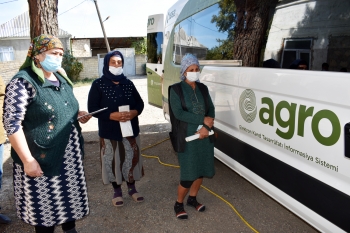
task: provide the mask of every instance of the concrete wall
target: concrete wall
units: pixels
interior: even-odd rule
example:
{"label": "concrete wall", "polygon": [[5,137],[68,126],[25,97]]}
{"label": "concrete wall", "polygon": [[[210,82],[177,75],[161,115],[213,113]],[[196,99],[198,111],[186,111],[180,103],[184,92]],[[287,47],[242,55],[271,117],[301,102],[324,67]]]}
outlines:
{"label": "concrete wall", "polygon": [[146,55],[135,55],[136,69],[136,75],[144,75],[146,71],[146,70],[142,67],[146,65]]}
{"label": "concrete wall", "polygon": [[[18,38],[12,37],[14,38],[3,39],[5,38],[0,38],[0,46],[3,47],[11,47],[12,45],[14,52],[14,57],[15,61],[22,61],[26,58],[30,44],[30,39],[28,38]],[[59,38],[63,44],[64,48],[66,49],[70,49],[70,39],[68,38]]]}
{"label": "concrete wall", "polygon": [[[0,39],[0,46],[3,47],[13,47],[14,53],[14,57],[15,61],[22,61],[26,58],[27,54],[30,44],[30,39],[28,38],[11,38],[7,39]],[[2,63],[1,61],[0,64]]]}
{"label": "concrete wall", "polygon": [[[83,70],[80,74],[80,79],[88,78],[90,79],[94,79],[99,77],[98,72],[98,61],[97,57],[86,57],[82,58],[78,58],[78,61],[82,63],[84,68],[83,69]],[[0,75],[3,79],[6,84],[7,84],[12,77],[18,72],[19,68],[24,62],[24,60],[20,61],[0,62]],[[144,73],[143,69],[142,68],[142,64],[145,64],[145,55],[135,55],[136,65],[136,75],[143,75]]]}
{"label": "concrete wall", "polygon": [[0,62],[0,75],[3,79],[6,85],[9,81],[10,81],[15,74],[19,71],[19,67],[24,63],[24,60],[20,61],[16,61]]}
{"label": "concrete wall", "polygon": [[[283,0],[276,8],[267,43],[264,58],[264,60],[271,58],[281,61],[279,55],[283,49],[284,39],[295,38],[312,38],[313,42],[311,50],[311,70],[321,70],[321,64],[330,60],[328,57],[329,36],[350,36],[350,28],[349,17],[350,1],[335,0],[331,1],[327,0]],[[343,51],[350,48],[341,48]]]}
{"label": "concrete wall", "polygon": [[98,70],[98,60],[96,56],[92,57],[78,58],[78,61],[82,63],[83,65],[83,70],[80,74],[80,79],[88,78],[90,79],[97,78],[99,77]]}
{"label": "concrete wall", "polygon": [[[74,58],[75,57],[91,57],[92,55],[92,53],[90,47],[90,40],[88,39],[72,39],[71,42],[71,46]],[[88,49],[87,51],[85,47],[89,48]]]}
{"label": "concrete wall", "polygon": [[[98,68],[97,57],[91,57],[87,58],[78,58],[79,62],[82,62],[83,64],[84,69],[83,70],[80,74],[80,79],[89,78],[89,79],[98,78]],[[24,60],[22,61],[18,61],[0,62],[0,75],[3,79],[6,84],[10,81],[13,76],[18,72],[19,68],[24,62]]]}

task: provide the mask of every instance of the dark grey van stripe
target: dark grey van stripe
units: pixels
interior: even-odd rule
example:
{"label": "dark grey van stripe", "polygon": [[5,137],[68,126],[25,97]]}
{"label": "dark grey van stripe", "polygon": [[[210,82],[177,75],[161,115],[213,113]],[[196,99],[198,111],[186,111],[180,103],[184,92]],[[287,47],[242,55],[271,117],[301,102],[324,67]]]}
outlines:
{"label": "dark grey van stripe", "polygon": [[239,140],[224,132],[216,128],[219,137],[215,143],[215,147],[235,160],[262,178],[307,207],[345,231],[350,233],[350,223],[349,219],[350,213],[350,196],[310,176],[287,164],[263,152],[244,142]]}

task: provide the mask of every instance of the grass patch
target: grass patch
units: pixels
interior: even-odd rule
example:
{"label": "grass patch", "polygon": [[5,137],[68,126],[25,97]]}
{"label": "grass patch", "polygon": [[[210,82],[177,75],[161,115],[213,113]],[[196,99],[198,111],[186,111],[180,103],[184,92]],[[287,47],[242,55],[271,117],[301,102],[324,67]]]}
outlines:
{"label": "grass patch", "polygon": [[95,79],[94,78],[88,79],[90,78],[86,78],[73,82],[74,87],[78,87],[83,86],[91,85],[92,83]]}

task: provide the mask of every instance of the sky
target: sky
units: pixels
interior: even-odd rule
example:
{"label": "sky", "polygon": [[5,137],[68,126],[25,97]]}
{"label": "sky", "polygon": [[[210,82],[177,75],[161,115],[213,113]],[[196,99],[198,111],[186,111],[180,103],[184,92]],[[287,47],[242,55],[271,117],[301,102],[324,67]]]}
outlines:
{"label": "sky", "polygon": [[[97,0],[98,5],[102,20],[110,16],[110,18],[104,22],[104,25],[107,37],[127,37],[146,36],[148,15],[165,13],[177,0]],[[59,28],[69,32],[72,36],[77,38],[94,37],[103,37],[103,34],[97,13],[95,4],[93,0],[58,0],[58,18]],[[28,10],[28,4],[27,0],[0,0],[0,25],[23,13]]]}

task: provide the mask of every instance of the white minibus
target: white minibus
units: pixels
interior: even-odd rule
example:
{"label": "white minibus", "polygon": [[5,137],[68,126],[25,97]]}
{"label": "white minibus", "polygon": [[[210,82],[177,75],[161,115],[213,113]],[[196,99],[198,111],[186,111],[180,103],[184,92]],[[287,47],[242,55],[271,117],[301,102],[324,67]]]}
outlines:
{"label": "white minibus", "polygon": [[[148,99],[154,105],[162,107],[166,118],[168,118],[168,86],[180,81],[180,62],[185,53],[192,53],[198,57],[201,67],[200,81],[208,86],[215,108],[215,127],[219,137],[215,145],[215,156],[224,163],[260,189],[310,224],[321,232],[350,232],[350,130],[350,72],[350,47],[350,0],[267,0],[247,1],[225,0],[179,0],[165,15],[162,63],[161,84],[158,88],[159,94],[156,99]],[[155,90],[148,84],[149,96]]]}

